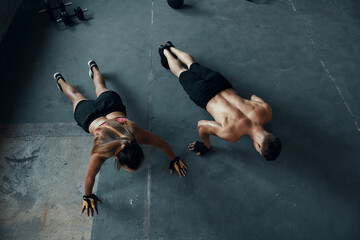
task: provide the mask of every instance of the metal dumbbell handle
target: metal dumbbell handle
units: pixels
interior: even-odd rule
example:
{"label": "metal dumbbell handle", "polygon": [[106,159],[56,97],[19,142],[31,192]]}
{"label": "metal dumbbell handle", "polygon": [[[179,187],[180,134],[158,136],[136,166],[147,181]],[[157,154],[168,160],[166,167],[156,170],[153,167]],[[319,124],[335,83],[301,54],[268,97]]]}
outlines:
{"label": "metal dumbbell handle", "polygon": [[[76,16],[76,14],[71,14],[73,15],[68,15],[69,18],[72,17]],[[61,22],[62,21],[61,17],[60,19],[57,19],[56,22]],[[83,12],[87,12],[89,10],[87,9],[82,9]]]}
{"label": "metal dumbbell handle", "polygon": [[[46,9],[42,9],[38,11],[38,13],[42,13],[48,11]],[[69,3],[64,3],[65,7],[66,6],[72,5],[72,2],[67,2]],[[54,9],[62,8],[59,6],[58,7],[54,7],[50,8],[53,10]]]}
{"label": "metal dumbbell handle", "polygon": [[[85,8],[86,9],[82,9],[82,12],[87,12],[89,10]],[[72,14],[74,15],[70,15],[71,17],[76,16],[76,14]]]}

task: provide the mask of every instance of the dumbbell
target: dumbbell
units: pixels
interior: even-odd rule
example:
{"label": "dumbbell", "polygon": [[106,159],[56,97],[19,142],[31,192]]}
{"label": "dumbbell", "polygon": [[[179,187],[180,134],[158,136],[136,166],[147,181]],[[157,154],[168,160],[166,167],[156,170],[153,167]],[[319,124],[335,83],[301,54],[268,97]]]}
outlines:
{"label": "dumbbell", "polygon": [[66,10],[66,6],[72,5],[72,2],[65,3],[61,0],[57,0],[57,1],[59,5],[57,6],[51,7],[48,1],[49,0],[44,0],[44,2],[45,8],[38,11],[40,13],[47,12],[48,15],[51,20],[55,21],[55,18],[52,11],[56,9],[61,9],[61,12],[65,12]]}
{"label": "dumbbell", "polygon": [[184,0],[167,0],[169,6],[175,9],[178,9],[182,7],[184,2]]}
{"label": "dumbbell", "polygon": [[65,11],[61,12],[60,15],[60,19],[55,20],[58,22],[62,21],[66,24],[64,25],[70,25],[71,23],[70,18],[75,16],[80,20],[84,20],[85,18],[83,13],[88,11],[88,9],[84,9],[84,10],[79,7],[75,7],[77,8],[74,8],[74,14],[70,15]]}

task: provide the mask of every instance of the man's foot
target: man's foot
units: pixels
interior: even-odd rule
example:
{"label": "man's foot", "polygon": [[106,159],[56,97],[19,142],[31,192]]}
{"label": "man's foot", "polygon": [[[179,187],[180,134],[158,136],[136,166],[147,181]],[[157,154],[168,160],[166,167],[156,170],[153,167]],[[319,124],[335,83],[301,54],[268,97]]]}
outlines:
{"label": "man's foot", "polygon": [[88,63],[89,71],[89,76],[92,80],[93,78],[93,73],[94,75],[92,68],[95,67],[98,69],[98,67],[95,61],[94,60],[90,60]]}
{"label": "man's foot", "polygon": [[58,83],[61,78],[64,82],[66,82],[61,73],[60,72],[56,72],[53,76],[56,82],[57,86],[60,91],[63,91],[60,84]]}
{"label": "man's foot", "polygon": [[175,58],[177,59],[177,56],[173,53],[171,52],[170,48],[173,47],[175,48],[172,42],[170,41],[166,41],[164,44],[165,47],[174,57]]}
{"label": "man's foot", "polygon": [[161,59],[161,63],[164,68],[169,69],[169,67],[167,59],[165,55],[164,54],[164,50],[166,49],[164,45],[160,45],[158,48],[158,51]]}
{"label": "man's foot", "polygon": [[165,48],[169,50],[170,52],[170,47],[174,47],[173,43],[170,41],[166,41],[164,44]]}

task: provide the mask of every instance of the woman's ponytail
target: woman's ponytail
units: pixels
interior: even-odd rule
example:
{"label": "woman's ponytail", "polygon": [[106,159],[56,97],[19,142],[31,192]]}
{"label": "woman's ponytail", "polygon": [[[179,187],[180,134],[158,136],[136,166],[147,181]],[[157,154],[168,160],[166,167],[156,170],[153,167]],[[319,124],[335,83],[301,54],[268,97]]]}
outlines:
{"label": "woman's ponytail", "polygon": [[107,158],[115,156],[115,165],[118,171],[124,165],[134,170],[138,169],[142,162],[144,157],[143,152],[141,148],[137,143],[134,134],[133,130],[131,126],[125,127],[119,123],[115,120],[108,120],[107,123],[109,124],[99,128],[94,140],[94,145],[92,150],[92,154],[96,153],[103,158]]}

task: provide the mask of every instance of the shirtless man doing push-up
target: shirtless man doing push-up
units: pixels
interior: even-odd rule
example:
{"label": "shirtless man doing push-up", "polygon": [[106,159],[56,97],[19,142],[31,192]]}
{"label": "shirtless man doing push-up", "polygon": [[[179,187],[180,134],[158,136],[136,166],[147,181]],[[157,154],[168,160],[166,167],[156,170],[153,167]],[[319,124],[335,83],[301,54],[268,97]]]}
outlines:
{"label": "shirtless man doing push-up", "polygon": [[[184,52],[178,49],[168,40],[164,45],[160,45],[158,49],[163,67],[170,69],[172,73],[178,77],[180,82],[184,89],[195,104],[205,109],[211,114],[215,121],[202,120],[198,122],[198,128],[199,134],[203,142],[194,142],[189,144],[189,150],[196,151],[198,155],[202,155],[210,150],[210,135],[215,135],[229,142],[236,142],[240,140],[242,136],[249,135],[252,139],[256,150],[268,160],[275,160],[281,151],[281,143],[278,137],[271,134],[264,130],[263,125],[271,121],[272,115],[272,109],[264,100],[254,95],[252,95],[250,100],[239,97],[228,81],[219,73],[197,63],[190,54]],[[188,69],[183,67],[180,61],[186,65]]]}

